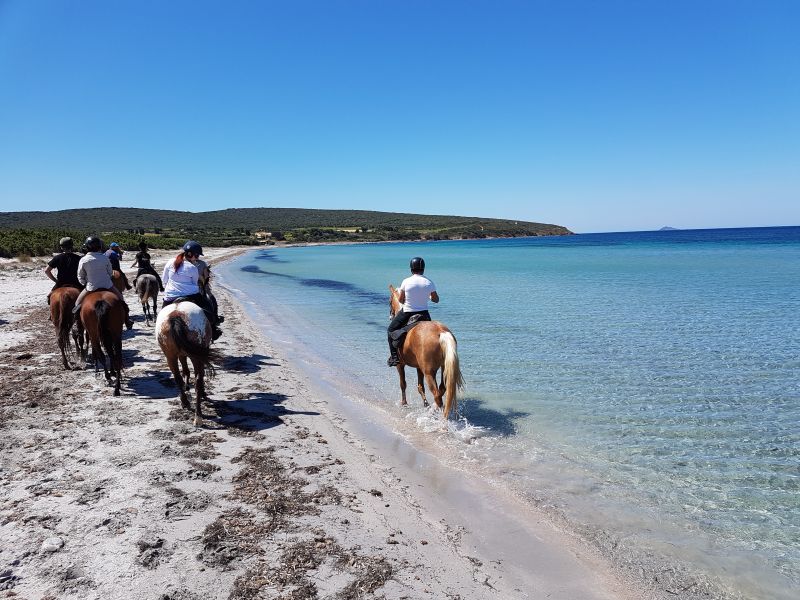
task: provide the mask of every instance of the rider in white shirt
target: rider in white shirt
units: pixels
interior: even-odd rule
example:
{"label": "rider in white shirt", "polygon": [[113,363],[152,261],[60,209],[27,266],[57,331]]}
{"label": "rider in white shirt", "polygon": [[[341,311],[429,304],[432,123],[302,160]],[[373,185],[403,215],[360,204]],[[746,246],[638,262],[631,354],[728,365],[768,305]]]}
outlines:
{"label": "rider in white shirt", "polygon": [[420,320],[425,321],[432,320],[428,311],[428,300],[438,304],[439,298],[435,284],[428,278],[424,276],[425,262],[421,257],[413,257],[410,262],[411,276],[403,280],[399,288],[399,298],[402,308],[398,311],[388,327],[388,341],[391,355],[387,361],[387,366],[396,366],[399,362],[399,356],[390,334],[395,331],[405,326],[413,315],[420,315]]}

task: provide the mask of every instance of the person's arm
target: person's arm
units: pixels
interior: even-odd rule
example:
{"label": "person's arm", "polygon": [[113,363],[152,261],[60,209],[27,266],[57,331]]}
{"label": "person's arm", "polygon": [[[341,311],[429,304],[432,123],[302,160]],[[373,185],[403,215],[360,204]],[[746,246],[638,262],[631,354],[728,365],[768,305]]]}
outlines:
{"label": "person's arm", "polygon": [[85,268],[85,263],[82,259],[79,263],[78,275],[78,279],[81,285],[84,286],[87,284],[87,276]]}
{"label": "person's arm", "polygon": [[439,297],[437,292],[436,291],[432,291],[430,295],[430,298],[432,302],[437,303],[439,302]]}
{"label": "person's arm", "polygon": [[47,266],[44,270],[45,275],[54,282],[57,282],[57,278],[52,275],[52,271],[53,267],[49,266]]}
{"label": "person's arm", "polygon": [[402,305],[405,303],[405,293],[404,289],[401,288],[399,291],[398,298],[399,303]]}
{"label": "person's arm", "polygon": [[109,277],[113,278],[113,267],[111,262],[109,258],[106,262],[106,270],[109,276]]}
{"label": "person's arm", "polygon": [[133,268],[137,266],[139,260],[138,255],[137,255],[135,259],[131,265],[130,268]]}
{"label": "person's arm", "polygon": [[163,270],[162,277],[162,282],[164,287],[166,287],[167,283],[169,282],[170,276],[170,264],[171,263],[167,262]]}

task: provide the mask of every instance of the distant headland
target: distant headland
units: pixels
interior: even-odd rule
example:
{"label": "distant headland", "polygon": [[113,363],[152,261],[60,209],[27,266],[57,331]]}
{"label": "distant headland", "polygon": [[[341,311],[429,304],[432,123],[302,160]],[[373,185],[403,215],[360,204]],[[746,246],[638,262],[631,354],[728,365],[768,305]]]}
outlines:
{"label": "distant headland", "polygon": [[99,234],[115,241],[127,249],[134,249],[143,238],[151,248],[178,249],[188,237],[208,246],[257,245],[307,243],[404,241],[571,235],[571,230],[559,225],[504,219],[355,210],[330,210],[287,208],[236,208],[196,213],[183,211],[114,207],[50,211],[0,212],[0,256],[45,255],[57,250],[57,239],[67,235],[80,240],[90,234]]}
{"label": "distant headland", "polygon": [[667,226],[665,226],[661,228],[660,227],[659,231],[676,231],[680,230],[680,229],[673,227]]}

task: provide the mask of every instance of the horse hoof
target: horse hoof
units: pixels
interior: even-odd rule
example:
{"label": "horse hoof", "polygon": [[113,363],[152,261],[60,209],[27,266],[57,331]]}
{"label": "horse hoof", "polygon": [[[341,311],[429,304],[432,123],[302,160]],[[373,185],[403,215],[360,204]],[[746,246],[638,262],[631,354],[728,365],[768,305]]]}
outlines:
{"label": "horse hoof", "polygon": [[116,397],[121,396],[120,391],[115,389],[113,395]]}

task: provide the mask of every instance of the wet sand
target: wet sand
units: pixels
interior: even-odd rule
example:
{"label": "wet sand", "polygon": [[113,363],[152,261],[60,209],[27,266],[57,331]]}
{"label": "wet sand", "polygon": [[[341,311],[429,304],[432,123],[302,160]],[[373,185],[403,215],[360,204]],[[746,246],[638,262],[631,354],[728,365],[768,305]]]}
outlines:
{"label": "wet sand", "polygon": [[[215,346],[225,356],[209,386],[203,428],[192,427],[192,414],[179,408],[178,394],[150,326],[146,326],[133,291],[126,294],[136,326],[122,339],[125,363],[122,396],[117,399],[95,369],[64,371],[44,298],[52,284],[42,275],[43,259],[27,263],[4,261],[0,266],[0,563],[0,596],[33,599],[68,598],[240,599],[359,598],[489,598],[634,599],[667,597],[620,578],[602,556],[546,521],[509,519],[504,506],[479,514],[480,502],[470,503],[468,496],[482,497],[477,484],[450,472],[450,487],[463,487],[464,502],[453,511],[436,491],[383,455],[386,449],[365,444],[345,416],[333,414],[318,386],[290,364],[222,286],[215,287],[225,318],[224,335]],[[508,545],[482,543],[482,530],[508,529]],[[211,249],[207,255],[211,265],[244,249]],[[163,265],[164,253],[154,256],[157,265]]]}

